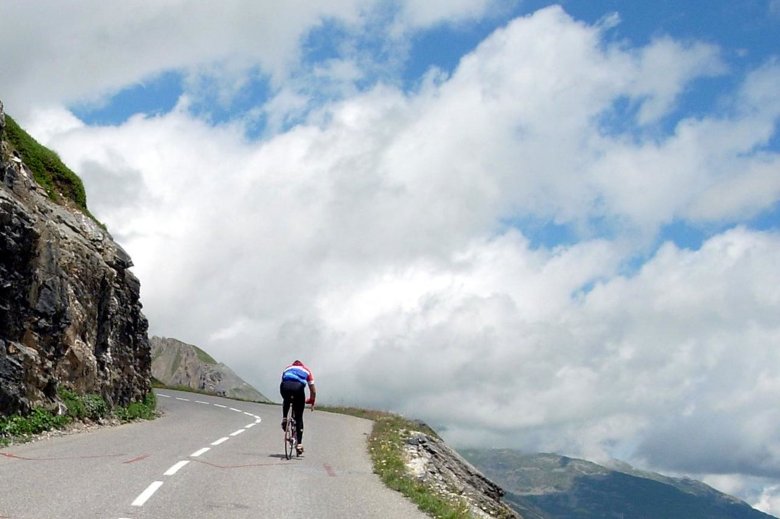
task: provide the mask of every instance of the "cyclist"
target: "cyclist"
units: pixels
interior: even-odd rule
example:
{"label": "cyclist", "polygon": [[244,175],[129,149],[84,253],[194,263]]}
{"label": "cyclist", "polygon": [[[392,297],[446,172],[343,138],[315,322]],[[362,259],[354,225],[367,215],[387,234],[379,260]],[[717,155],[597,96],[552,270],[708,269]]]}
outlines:
{"label": "cyclist", "polygon": [[[303,412],[306,404],[310,404],[313,410],[316,397],[316,389],[314,383],[314,378],[310,369],[299,360],[295,360],[292,364],[287,367],[283,372],[280,387],[280,392],[283,399],[283,412],[282,429],[286,429],[286,418],[292,399],[293,411],[293,415],[296,423],[297,445],[298,454],[302,454],[304,450],[302,443],[303,431],[304,427],[303,420]],[[310,397],[307,401],[305,397],[305,387],[309,385]]]}

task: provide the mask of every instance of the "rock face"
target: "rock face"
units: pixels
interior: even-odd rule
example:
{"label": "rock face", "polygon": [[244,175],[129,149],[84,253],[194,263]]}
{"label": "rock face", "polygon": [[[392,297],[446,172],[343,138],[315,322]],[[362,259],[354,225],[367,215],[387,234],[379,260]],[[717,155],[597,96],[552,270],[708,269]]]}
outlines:
{"label": "rock face", "polygon": [[414,476],[435,488],[438,493],[465,499],[469,504],[471,516],[489,518],[523,518],[501,501],[505,491],[491,481],[442,441],[427,434],[413,431],[406,440],[406,466]]}
{"label": "rock face", "polygon": [[168,338],[152,337],[150,341],[152,354],[152,376],[161,382],[169,386],[182,386],[199,391],[232,398],[262,402],[270,402],[270,400],[241,378],[227,366],[216,361],[204,351],[196,346],[184,343],[175,339]]}
{"label": "rock face", "polygon": [[34,406],[54,407],[57,403],[57,387],[62,386],[79,393],[96,393],[102,395],[109,405],[124,405],[142,398],[150,389],[151,360],[147,334],[147,322],[141,312],[139,280],[128,270],[132,264],[130,257],[97,223],[77,209],[54,203],[34,180],[23,156],[19,156],[5,139],[5,116],[0,102],[0,414],[26,413]]}

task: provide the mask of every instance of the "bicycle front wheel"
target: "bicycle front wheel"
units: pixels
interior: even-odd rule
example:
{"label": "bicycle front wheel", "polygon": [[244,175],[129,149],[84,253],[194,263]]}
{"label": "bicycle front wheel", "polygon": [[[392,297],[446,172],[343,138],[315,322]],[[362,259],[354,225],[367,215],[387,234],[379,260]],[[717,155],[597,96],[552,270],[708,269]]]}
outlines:
{"label": "bicycle front wheel", "polygon": [[285,429],[284,445],[285,451],[285,457],[287,460],[291,459],[292,455],[295,450],[296,437],[295,434],[295,428],[292,420],[288,420]]}

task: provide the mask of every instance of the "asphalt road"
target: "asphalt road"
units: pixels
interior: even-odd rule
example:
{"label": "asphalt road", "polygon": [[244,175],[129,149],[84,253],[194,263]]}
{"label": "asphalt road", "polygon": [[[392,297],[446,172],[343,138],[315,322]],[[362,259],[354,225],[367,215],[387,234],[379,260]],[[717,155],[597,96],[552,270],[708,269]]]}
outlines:
{"label": "asphalt road", "polygon": [[372,470],[366,450],[366,438],[372,423],[361,419],[317,411],[305,413],[304,457],[284,460],[280,406],[249,403],[161,389],[158,393],[158,408],[165,414],[156,420],[99,429],[0,449],[0,519],[236,518],[379,518],[383,519],[427,517],[401,495],[384,487]]}

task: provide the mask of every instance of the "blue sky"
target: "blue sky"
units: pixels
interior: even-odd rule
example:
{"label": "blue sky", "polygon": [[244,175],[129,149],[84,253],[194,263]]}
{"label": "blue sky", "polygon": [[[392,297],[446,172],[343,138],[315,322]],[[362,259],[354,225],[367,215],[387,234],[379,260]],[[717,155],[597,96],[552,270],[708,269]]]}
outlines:
{"label": "blue sky", "polygon": [[[616,455],[641,467],[695,476],[777,515],[780,511],[779,351],[780,263],[780,0],[684,2],[436,0],[206,3],[197,1],[112,4],[94,0],[72,3],[11,1],[0,3],[0,101],[36,138],[56,151],[84,179],[90,208],[133,258],[151,333],[197,344],[273,398],[279,369],[299,357],[315,370],[323,402],[384,408],[426,419],[455,445],[513,447],[603,460]],[[697,439],[707,426],[717,427],[735,449]]]}

